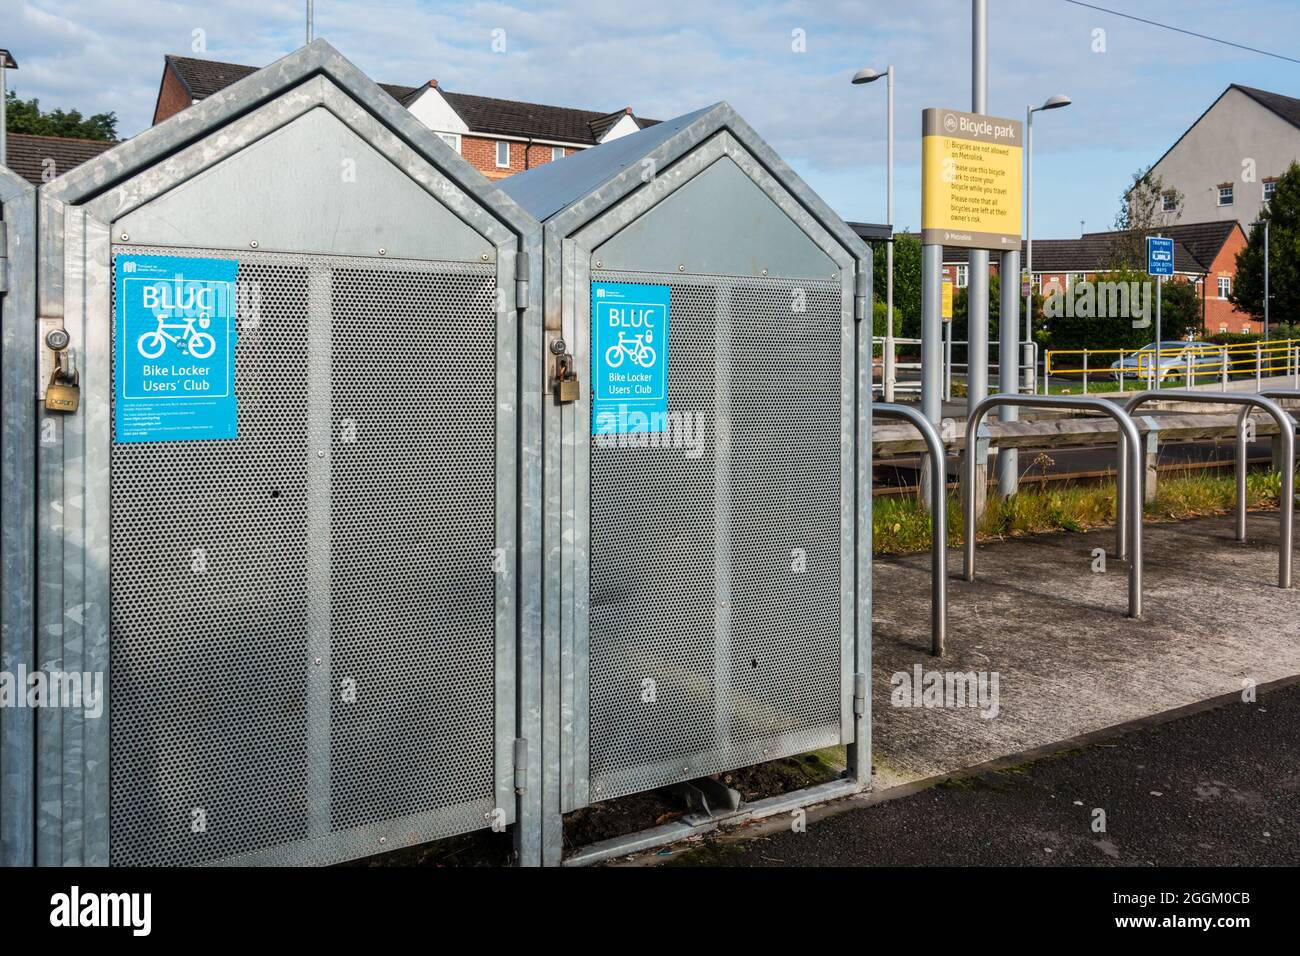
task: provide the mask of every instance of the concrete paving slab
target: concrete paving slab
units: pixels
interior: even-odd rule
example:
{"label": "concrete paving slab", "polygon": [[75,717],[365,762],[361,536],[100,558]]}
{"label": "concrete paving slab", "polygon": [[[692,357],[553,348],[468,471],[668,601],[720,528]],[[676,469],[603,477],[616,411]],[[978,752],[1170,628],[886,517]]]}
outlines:
{"label": "concrete paving slab", "polygon": [[[1057,743],[1226,694],[1300,674],[1300,590],[1277,589],[1278,536],[1276,511],[1250,514],[1247,543],[1233,541],[1231,517],[1145,525],[1145,617],[1138,622],[1125,618],[1127,566],[1108,557],[1105,573],[1094,573],[1094,548],[1113,549],[1113,531],[1038,536],[979,547],[976,583],[960,580],[960,553],[951,550],[948,651],[943,660],[929,656],[928,554],[874,561],[873,656],[874,789],[878,792]],[[928,672],[985,675],[985,697],[956,707],[957,680],[943,706],[924,706]],[[912,689],[920,667],[920,707],[903,693]]]}

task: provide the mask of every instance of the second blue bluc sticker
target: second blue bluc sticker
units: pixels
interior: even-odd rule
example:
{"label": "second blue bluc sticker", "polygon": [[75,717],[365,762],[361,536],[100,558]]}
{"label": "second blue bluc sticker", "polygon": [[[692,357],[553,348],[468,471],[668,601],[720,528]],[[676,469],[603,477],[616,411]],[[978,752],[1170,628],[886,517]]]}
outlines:
{"label": "second blue bluc sticker", "polygon": [[664,432],[667,427],[667,404],[670,294],[670,286],[594,282],[592,286],[593,345],[592,350],[592,435]]}

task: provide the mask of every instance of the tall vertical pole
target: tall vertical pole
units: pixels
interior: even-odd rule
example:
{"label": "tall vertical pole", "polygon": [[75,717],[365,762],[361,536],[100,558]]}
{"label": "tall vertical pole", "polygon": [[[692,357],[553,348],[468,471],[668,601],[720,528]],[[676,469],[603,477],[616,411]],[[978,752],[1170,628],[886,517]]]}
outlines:
{"label": "tall vertical pole", "polygon": [[1026,378],[1026,388],[1031,383],[1033,374],[1033,287],[1032,250],[1033,206],[1033,106],[1026,108],[1026,140],[1025,144],[1026,162],[1026,232],[1025,268],[1029,281],[1028,293],[1025,298],[1025,318],[1024,339]]}
{"label": "tall vertical pole", "polygon": [[[941,425],[942,415],[944,361],[943,354],[942,283],[942,262],[943,246],[939,244],[923,244],[922,248],[921,385],[921,411],[925,418],[937,427]],[[922,458],[920,482],[922,496],[929,496],[934,480],[946,482],[946,471],[935,475],[935,465],[943,465],[927,455]]]}
{"label": "tall vertical pole", "polygon": [[894,303],[894,214],[893,210],[894,190],[894,68],[892,64],[887,67],[887,224],[890,231],[886,248],[887,268],[886,299],[886,323],[883,373],[884,381],[883,385],[884,401],[894,402],[895,380]]}
{"label": "tall vertical pole", "polygon": [[1269,334],[1270,300],[1269,245],[1269,220],[1265,218],[1264,223],[1264,337],[1267,341]]}
{"label": "tall vertical pole", "polygon": [[7,92],[5,55],[0,53],[0,166],[7,166],[7,117],[6,113],[7,105]]}
{"label": "tall vertical pole", "polygon": [[[1010,277],[1018,277],[1020,270],[1020,251],[1003,251],[1000,260],[1001,287],[1000,298],[999,348],[999,392],[1015,394],[1019,392],[1019,290]],[[1018,450],[1010,448],[999,449],[996,462],[999,495],[1004,498],[1018,493]],[[1018,407],[1008,405],[1001,408],[1000,417],[1003,422],[1018,421]]]}
{"label": "tall vertical pole", "polygon": [[942,350],[943,346],[942,293],[942,262],[943,246],[938,244],[928,244],[922,247],[922,393],[921,402],[923,415],[934,424],[939,425],[942,419]]}
{"label": "tall vertical pole", "polygon": [[1154,389],[1162,388],[1163,375],[1161,362],[1162,356],[1162,293],[1165,276],[1159,275],[1157,279],[1156,314],[1156,334],[1154,364]]}
{"label": "tall vertical pole", "polygon": [[306,9],[306,41],[309,45],[314,39],[314,0],[307,0]]}
{"label": "tall vertical pole", "polygon": [[[987,250],[971,250],[969,257],[969,276],[967,294],[968,339],[967,356],[968,379],[967,415],[988,395],[988,328],[989,254]],[[987,0],[972,0],[972,113],[983,114],[987,111]]]}

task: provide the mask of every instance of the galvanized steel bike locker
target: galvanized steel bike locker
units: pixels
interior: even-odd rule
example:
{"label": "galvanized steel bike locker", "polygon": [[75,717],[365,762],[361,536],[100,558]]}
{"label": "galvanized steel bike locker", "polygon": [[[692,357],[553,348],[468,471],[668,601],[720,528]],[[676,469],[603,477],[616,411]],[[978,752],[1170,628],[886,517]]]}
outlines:
{"label": "galvanized steel bike locker", "polygon": [[[507,179],[501,188],[544,223],[546,408],[543,423],[545,511],[543,542],[544,860],[555,865],[563,858],[562,814],[590,804],[833,745],[847,744],[851,763],[846,778],[744,812],[750,815],[843,795],[868,785],[870,763],[870,322],[870,253],[863,243],[726,104],[718,104]],[[658,429],[629,426],[592,391],[607,366],[649,369],[663,361],[665,386],[645,385],[660,403]],[[600,857],[673,837],[662,831],[615,842]],[[605,324],[663,321],[667,329],[605,333]],[[606,311],[605,295],[632,304],[626,311]],[[694,425],[698,448],[683,445]]]}
{"label": "galvanized steel bike locker", "polygon": [[[57,710],[38,716],[36,858],[45,864],[324,864],[515,821],[527,793],[527,725],[536,716],[535,683],[516,679],[536,660],[537,566],[518,567],[518,540],[534,537],[535,508],[519,513],[519,482],[537,484],[519,437],[540,414],[540,382],[521,392],[517,355],[529,298],[541,284],[538,225],[326,42],[318,40],[42,188],[40,200],[40,329],[66,327],[79,363],[81,410],[52,416],[50,441],[39,443],[37,657],[70,670],[105,671],[110,691],[104,720]],[[232,379],[238,431],[233,439],[124,441],[114,418],[123,366],[183,338],[194,358],[212,348],[193,328],[118,334],[115,267],[135,271],[140,256],[236,264]],[[537,861],[538,836],[516,826],[520,860]]]}
{"label": "galvanized steel bike locker", "polygon": [[[36,669],[33,617],[34,596],[34,485],[36,440],[35,387],[36,190],[14,172],[0,166],[0,670],[13,678]],[[0,708],[0,866],[32,865],[34,857],[34,796],[32,771],[35,718],[33,710],[8,703]]]}

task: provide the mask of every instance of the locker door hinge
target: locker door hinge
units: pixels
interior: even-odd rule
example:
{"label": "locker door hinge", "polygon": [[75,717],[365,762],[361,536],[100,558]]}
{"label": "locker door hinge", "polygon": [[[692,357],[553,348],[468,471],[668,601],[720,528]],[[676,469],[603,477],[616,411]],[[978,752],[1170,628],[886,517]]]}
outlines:
{"label": "locker door hinge", "polygon": [[519,738],[514,741],[514,785],[516,794],[523,795],[527,790],[527,776],[528,762],[527,758],[528,748],[528,741],[523,738]]}
{"label": "locker door hinge", "polygon": [[515,272],[516,308],[521,315],[528,309],[529,293],[529,284],[530,258],[528,253],[522,251],[516,254]]}
{"label": "locker door hinge", "polygon": [[863,673],[855,673],[854,678],[853,713],[857,717],[865,716],[866,711],[867,689],[867,675]]}
{"label": "locker door hinge", "polygon": [[857,322],[863,321],[867,316],[867,307],[869,288],[868,275],[864,272],[857,272],[854,278],[854,317]]}

